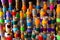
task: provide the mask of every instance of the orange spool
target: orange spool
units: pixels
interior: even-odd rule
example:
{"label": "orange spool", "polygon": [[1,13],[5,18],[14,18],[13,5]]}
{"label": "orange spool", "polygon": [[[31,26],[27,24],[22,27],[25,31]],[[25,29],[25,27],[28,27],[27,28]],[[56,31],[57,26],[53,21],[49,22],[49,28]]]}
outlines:
{"label": "orange spool", "polygon": [[46,12],[47,9],[47,5],[46,2],[44,2],[43,8]]}
{"label": "orange spool", "polygon": [[59,14],[60,10],[60,5],[58,4],[56,9],[56,13]]}
{"label": "orange spool", "polygon": [[29,9],[28,8],[26,13],[29,17],[31,14],[31,13]]}
{"label": "orange spool", "polygon": [[27,9],[25,5],[23,5],[22,8],[22,10],[26,11],[26,9]]}
{"label": "orange spool", "polygon": [[35,24],[38,25],[40,24],[40,20],[39,19],[35,19]]}
{"label": "orange spool", "polygon": [[21,37],[22,40],[24,39],[24,34],[22,32]]}
{"label": "orange spool", "polygon": [[44,9],[40,10],[40,15],[43,16],[46,14],[44,10],[42,10]]}
{"label": "orange spool", "polygon": [[31,6],[30,4],[29,9],[32,10],[33,8],[32,4]]}
{"label": "orange spool", "polygon": [[20,18],[23,18],[24,16],[23,12],[21,10],[20,12]]}
{"label": "orange spool", "polygon": [[33,8],[32,2],[29,2],[29,9],[32,10]]}

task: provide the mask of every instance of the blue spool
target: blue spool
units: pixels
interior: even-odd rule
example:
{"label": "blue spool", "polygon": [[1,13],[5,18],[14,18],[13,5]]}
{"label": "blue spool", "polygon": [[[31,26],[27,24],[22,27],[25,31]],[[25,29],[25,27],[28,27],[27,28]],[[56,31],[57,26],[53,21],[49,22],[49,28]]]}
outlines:
{"label": "blue spool", "polygon": [[5,23],[11,22],[11,20],[5,20]]}
{"label": "blue spool", "polygon": [[13,7],[12,9],[12,4],[11,6],[10,4],[8,9],[11,11],[12,11]]}
{"label": "blue spool", "polygon": [[51,24],[51,20],[50,21],[49,19],[48,24]]}
{"label": "blue spool", "polygon": [[15,33],[18,29],[19,28],[13,28],[13,32]]}
{"label": "blue spool", "polygon": [[46,40],[47,36],[45,33],[43,36],[44,40]]}
{"label": "blue spool", "polygon": [[28,25],[26,26],[32,26],[32,23],[30,22],[26,24]]}
{"label": "blue spool", "polygon": [[36,6],[36,9],[41,9],[41,6]]}
{"label": "blue spool", "polygon": [[3,12],[6,13],[7,9],[8,8],[3,7]]}

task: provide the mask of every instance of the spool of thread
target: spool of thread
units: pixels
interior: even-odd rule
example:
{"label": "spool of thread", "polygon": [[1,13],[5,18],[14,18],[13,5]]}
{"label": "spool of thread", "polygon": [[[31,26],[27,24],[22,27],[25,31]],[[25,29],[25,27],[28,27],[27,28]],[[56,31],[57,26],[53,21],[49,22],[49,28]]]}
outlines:
{"label": "spool of thread", "polygon": [[4,32],[3,31],[3,26],[4,25],[0,24],[0,36],[2,37]]}
{"label": "spool of thread", "polygon": [[11,22],[11,20],[5,20],[5,23],[7,23]]}
{"label": "spool of thread", "polygon": [[12,0],[8,0],[9,3],[12,4]]}
{"label": "spool of thread", "polygon": [[47,3],[45,2],[43,2],[43,8],[46,12],[47,10]]}
{"label": "spool of thread", "polygon": [[52,30],[50,31],[55,32],[55,29],[53,28],[50,29]]}
{"label": "spool of thread", "polygon": [[32,12],[33,7],[32,2],[29,2],[29,8]]}
{"label": "spool of thread", "polygon": [[30,26],[31,28],[32,24],[31,19],[28,19],[27,22],[27,26]]}
{"label": "spool of thread", "polygon": [[14,29],[13,27],[13,32],[15,33],[18,29],[16,26]]}
{"label": "spool of thread", "polygon": [[25,28],[22,26],[20,29],[20,31],[24,32]]}
{"label": "spool of thread", "polygon": [[44,19],[43,18],[42,23],[43,26],[47,24],[48,22],[48,21]]}
{"label": "spool of thread", "polygon": [[5,36],[6,40],[12,40],[12,38],[11,34],[5,33]]}
{"label": "spool of thread", "polygon": [[6,17],[7,17],[11,18],[11,14],[8,10],[6,13]]}
{"label": "spool of thread", "polygon": [[21,39],[24,40],[24,33],[21,34]]}
{"label": "spool of thread", "polygon": [[39,33],[40,31],[40,29],[39,28],[34,29],[37,30],[35,31]]}
{"label": "spool of thread", "polygon": [[3,24],[4,24],[4,19],[0,19],[0,23]]}
{"label": "spool of thread", "polygon": [[44,40],[48,39],[47,38],[47,34],[43,34],[43,36]]}
{"label": "spool of thread", "polygon": [[36,6],[36,9],[41,9],[41,6]]}
{"label": "spool of thread", "polygon": [[50,4],[50,10],[53,11],[54,7],[54,5],[52,4]]}
{"label": "spool of thread", "polygon": [[27,40],[28,36],[27,32],[28,31],[24,32],[24,38]]}
{"label": "spool of thread", "polygon": [[54,38],[54,35],[51,35],[51,40],[54,40],[55,36]]}
{"label": "spool of thread", "polygon": [[22,2],[22,10],[25,11],[26,11],[27,7],[26,8],[25,2]]}
{"label": "spool of thread", "polygon": [[47,29],[48,33],[52,32],[51,31],[51,28],[49,26]]}
{"label": "spool of thread", "polygon": [[40,25],[40,21],[39,17],[35,19],[35,25]]}
{"label": "spool of thread", "polygon": [[31,29],[27,29],[27,32],[30,33],[33,31]]}
{"label": "spool of thread", "polygon": [[19,20],[20,16],[19,12],[17,12],[16,16]]}
{"label": "spool of thread", "polygon": [[47,2],[47,0],[42,0],[43,2]]}
{"label": "spool of thread", "polygon": [[60,18],[56,18],[56,22],[60,23]]}
{"label": "spool of thread", "polygon": [[9,8],[8,8],[11,12],[12,10],[13,9],[11,4],[9,4]]}
{"label": "spool of thread", "polygon": [[34,31],[32,31],[32,35],[31,36],[32,40],[35,39],[36,35]]}
{"label": "spool of thread", "polygon": [[4,13],[1,11],[0,12],[0,17],[2,17]]}
{"label": "spool of thread", "polygon": [[6,3],[6,0],[1,0],[2,4],[2,5]]}
{"label": "spool of thread", "polygon": [[29,9],[27,9],[27,13],[26,11],[27,16],[31,17],[31,13]]}
{"label": "spool of thread", "polygon": [[47,29],[46,27],[45,27],[43,27],[43,31],[45,31],[46,33]]}
{"label": "spool of thread", "polygon": [[6,13],[7,9],[7,8],[3,6],[3,12]]}
{"label": "spool of thread", "polygon": [[60,9],[58,8],[60,8],[60,4],[57,4],[56,13],[59,14],[60,13]]}
{"label": "spool of thread", "polygon": [[49,3],[54,3],[54,0],[48,0],[51,2]]}
{"label": "spool of thread", "polygon": [[43,36],[41,34],[38,36],[38,40],[43,40]]}
{"label": "spool of thread", "polygon": [[60,40],[60,35],[58,33],[56,36],[58,40]]}
{"label": "spool of thread", "polygon": [[12,10],[12,16],[16,16],[16,14],[15,10]]}
{"label": "spool of thread", "polygon": [[[20,35],[17,31],[14,33],[14,37],[18,39]],[[17,33],[16,34],[16,32],[17,32]]]}
{"label": "spool of thread", "polygon": [[27,26],[32,26],[32,23],[27,23]]}
{"label": "spool of thread", "polygon": [[41,17],[45,15],[46,13],[42,8],[40,11],[40,15]]}
{"label": "spool of thread", "polygon": [[56,20],[54,18],[52,21],[51,19],[51,24],[55,24],[56,22]]}
{"label": "spool of thread", "polygon": [[12,21],[12,24],[15,25],[17,24],[17,21]]}
{"label": "spool of thread", "polygon": [[22,11],[20,11],[20,19],[23,19],[24,15]]}
{"label": "spool of thread", "polygon": [[36,9],[32,9],[33,16],[35,16],[37,13]]}
{"label": "spool of thread", "polygon": [[48,20],[48,24],[51,24],[51,20]]}
{"label": "spool of thread", "polygon": [[42,32],[43,32],[43,28],[41,26],[39,31]]}
{"label": "spool of thread", "polygon": [[57,3],[60,4],[60,0],[57,0]]}

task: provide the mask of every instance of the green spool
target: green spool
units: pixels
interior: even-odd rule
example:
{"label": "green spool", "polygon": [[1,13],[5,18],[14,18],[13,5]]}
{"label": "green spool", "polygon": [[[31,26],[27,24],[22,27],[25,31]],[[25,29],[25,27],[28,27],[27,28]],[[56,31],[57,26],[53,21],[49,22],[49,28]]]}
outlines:
{"label": "green spool", "polygon": [[56,22],[59,22],[60,24],[60,18],[56,18]]}
{"label": "green spool", "polygon": [[24,35],[25,38],[29,38],[28,37],[27,33],[26,35]]}
{"label": "green spool", "polygon": [[25,14],[27,13],[24,13],[24,17],[25,19],[27,15]]}
{"label": "green spool", "polygon": [[0,19],[0,23],[4,23],[4,19]]}
{"label": "green spool", "polygon": [[20,18],[20,16],[18,12],[16,15],[17,18]]}
{"label": "green spool", "polygon": [[39,32],[39,28],[35,28],[37,29],[35,30]]}
{"label": "green spool", "polygon": [[33,33],[31,37],[34,38],[37,36],[34,34]]}
{"label": "green spool", "polygon": [[57,39],[58,40],[60,40],[60,35],[56,35]]}
{"label": "green spool", "polygon": [[53,4],[54,0],[49,0],[51,4],[52,2]]}
{"label": "green spool", "polygon": [[20,30],[23,31],[26,29],[23,27],[21,27]]}
{"label": "green spool", "polygon": [[56,21],[55,20],[51,20],[51,24],[54,24]]}
{"label": "green spool", "polygon": [[17,24],[17,21],[13,21],[13,25]]}

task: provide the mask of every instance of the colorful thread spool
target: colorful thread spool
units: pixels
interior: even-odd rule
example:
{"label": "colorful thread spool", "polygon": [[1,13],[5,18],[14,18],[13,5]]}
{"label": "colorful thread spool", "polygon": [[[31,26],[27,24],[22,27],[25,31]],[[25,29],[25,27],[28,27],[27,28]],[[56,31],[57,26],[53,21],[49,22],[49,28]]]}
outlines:
{"label": "colorful thread spool", "polygon": [[29,2],[29,8],[32,12],[33,7],[32,2]]}

